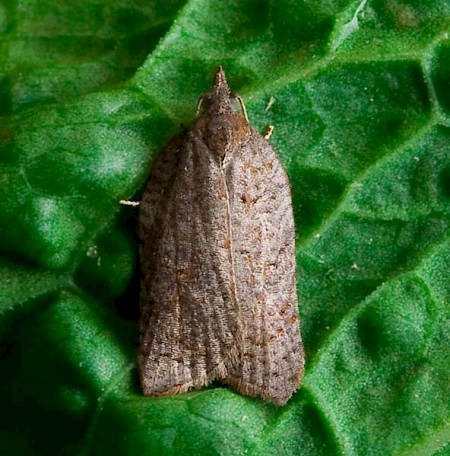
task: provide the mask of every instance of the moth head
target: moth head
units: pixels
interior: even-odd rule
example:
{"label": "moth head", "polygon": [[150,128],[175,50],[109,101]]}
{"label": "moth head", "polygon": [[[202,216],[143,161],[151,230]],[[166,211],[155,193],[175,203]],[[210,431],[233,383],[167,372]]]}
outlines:
{"label": "moth head", "polygon": [[213,87],[211,91],[204,94],[200,97],[197,109],[197,116],[201,114],[211,115],[224,114],[236,114],[240,116],[244,116],[246,121],[248,122],[248,120],[244,104],[240,96],[231,93],[223,70],[221,66],[219,66],[213,81]]}
{"label": "moth head", "polygon": [[202,95],[198,104],[197,114],[203,113],[207,114],[214,113],[228,113],[232,112],[231,99],[231,95],[228,84],[223,71],[222,67],[219,67],[214,78],[212,90]]}
{"label": "moth head", "polygon": [[214,78],[212,90],[202,96],[199,102],[197,115],[198,119],[197,125],[201,127],[205,142],[211,150],[216,154],[219,159],[223,160],[224,156],[250,132],[244,105],[241,98],[231,93],[223,69],[219,66]]}

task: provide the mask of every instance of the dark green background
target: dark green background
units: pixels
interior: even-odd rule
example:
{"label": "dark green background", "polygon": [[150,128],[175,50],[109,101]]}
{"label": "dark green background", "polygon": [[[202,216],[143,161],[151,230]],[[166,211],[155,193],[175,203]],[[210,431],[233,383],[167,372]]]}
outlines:
{"label": "dark green background", "polygon": [[[449,0],[297,1],[216,0],[172,1],[2,1],[0,10],[0,454],[11,455],[369,455],[450,455],[450,336],[449,332],[450,270],[450,4]],[[154,156],[167,140],[194,118],[198,96],[208,88],[218,63],[224,66],[232,89],[244,98],[251,122],[263,133],[270,123],[276,128],[271,139],[291,179],[297,234],[298,288],[307,362],[303,387],[283,408],[254,399],[243,397],[219,385],[170,398],[144,398],[140,393],[134,363],[137,336],[136,209],[119,205],[119,199],[138,197]]]}

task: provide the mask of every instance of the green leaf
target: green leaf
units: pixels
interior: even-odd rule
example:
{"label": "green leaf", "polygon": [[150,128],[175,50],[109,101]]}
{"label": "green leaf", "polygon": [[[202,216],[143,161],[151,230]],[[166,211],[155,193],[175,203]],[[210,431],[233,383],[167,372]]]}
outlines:
{"label": "green leaf", "polygon": [[[198,0],[183,2],[16,2],[6,0],[0,4],[0,399],[0,453],[9,455],[58,454],[269,455],[448,455],[450,446],[450,336],[449,327],[450,280],[450,3],[443,1],[318,1],[282,0],[277,2]],[[137,343],[138,291],[136,209],[119,205],[119,199],[138,198],[154,157],[168,139],[193,120],[199,95],[209,88],[218,63],[224,66],[232,90],[244,98],[251,123],[262,132],[273,124],[272,141],[291,179],[297,234],[298,288],[307,362],[303,386],[283,408],[237,394],[219,384],[170,398],[146,398],[140,393],[134,361]]]}

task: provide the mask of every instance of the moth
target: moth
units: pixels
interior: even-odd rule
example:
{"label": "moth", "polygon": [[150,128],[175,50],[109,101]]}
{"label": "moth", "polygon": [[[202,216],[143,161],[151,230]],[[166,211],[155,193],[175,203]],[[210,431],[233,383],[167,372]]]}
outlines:
{"label": "moth", "polygon": [[[199,112],[191,127],[170,141],[155,161],[140,203],[139,222],[141,279],[140,292],[140,344],[138,363],[144,395],[170,395],[201,387],[217,380],[229,385],[244,395],[257,396],[278,405],[285,404],[299,385],[304,369],[304,353],[300,333],[295,270],[295,235],[290,187],[287,176],[273,148],[248,122],[243,102],[230,92],[223,69],[219,67],[215,76],[212,90],[201,97]],[[236,110],[236,100],[240,101],[241,108]]]}

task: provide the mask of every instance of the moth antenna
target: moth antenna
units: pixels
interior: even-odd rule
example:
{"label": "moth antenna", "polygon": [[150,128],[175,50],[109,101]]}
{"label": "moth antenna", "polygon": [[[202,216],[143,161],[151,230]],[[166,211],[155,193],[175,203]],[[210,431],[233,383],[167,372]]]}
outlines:
{"label": "moth antenna", "polygon": [[203,96],[201,96],[198,101],[197,106],[196,112],[196,116],[197,118],[200,112],[203,101]]}
{"label": "moth antenna", "polygon": [[247,113],[243,99],[238,95],[234,97],[238,100],[238,101],[242,111],[247,123],[249,123],[249,121]]}

